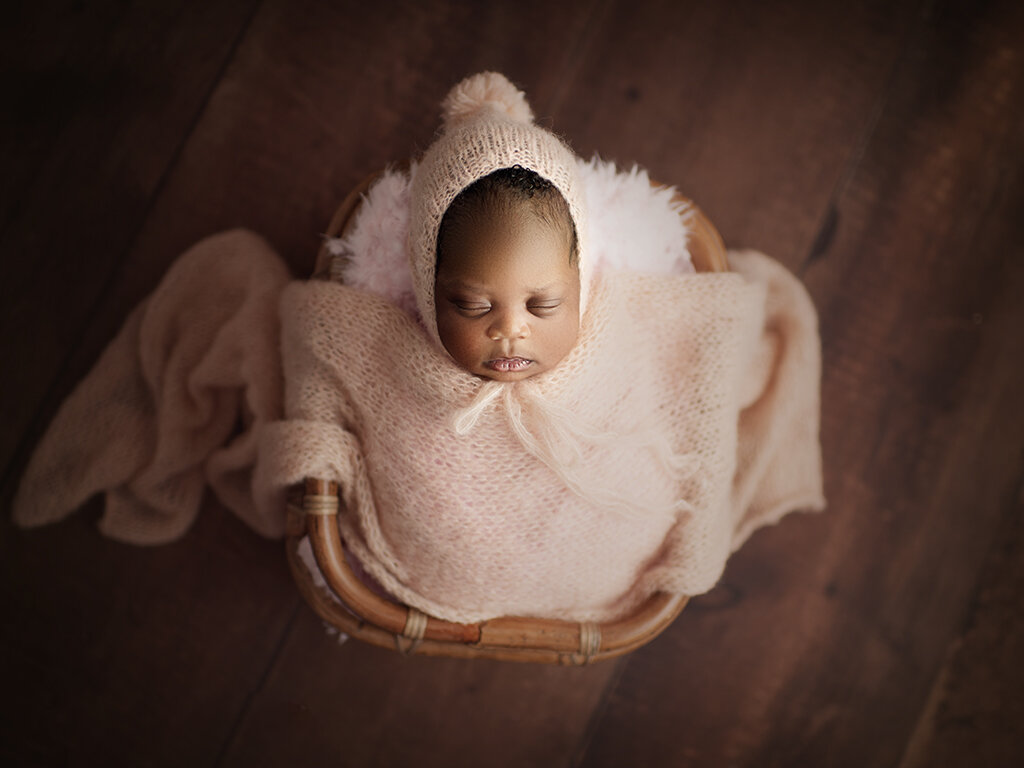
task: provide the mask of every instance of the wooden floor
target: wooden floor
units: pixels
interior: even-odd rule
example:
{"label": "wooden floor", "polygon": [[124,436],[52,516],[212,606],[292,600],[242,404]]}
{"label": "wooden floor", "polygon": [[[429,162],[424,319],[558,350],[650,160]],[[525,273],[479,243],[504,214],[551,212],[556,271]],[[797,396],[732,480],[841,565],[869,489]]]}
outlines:
{"label": "wooden floor", "polygon": [[[900,766],[1018,766],[1024,762],[1024,4],[1016,0],[649,2],[349,3],[308,0],[77,2],[54,0],[7,11],[0,35],[5,116],[0,123],[1,432],[3,521],[0,525],[0,763],[6,766]],[[300,276],[308,272],[323,229],[340,196],[370,171],[423,151],[437,126],[437,103],[458,78],[483,69],[502,70],[527,91],[537,114],[581,152],[641,165],[698,201],[732,246],[764,249],[804,278],[819,309],[824,349],[822,436],[829,510],[760,532],[733,558],[719,587],[692,603],[666,634],[630,657],[584,669],[409,658],[328,636],[290,581],[281,543],[261,539],[212,502],[178,544],[148,549],[118,545],[98,535],[98,499],[61,524],[25,532],[14,528],[6,511],[27,457],[54,410],[177,254],[204,235],[241,224],[265,234]]]}

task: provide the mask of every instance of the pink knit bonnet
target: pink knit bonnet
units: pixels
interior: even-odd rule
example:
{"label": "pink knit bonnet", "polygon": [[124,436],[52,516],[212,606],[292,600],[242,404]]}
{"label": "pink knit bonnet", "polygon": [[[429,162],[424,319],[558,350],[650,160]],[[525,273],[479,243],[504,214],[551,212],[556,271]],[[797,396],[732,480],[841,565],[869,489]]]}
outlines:
{"label": "pink knit bonnet", "polygon": [[[475,181],[497,170],[518,165],[535,172],[552,183],[567,201],[577,232],[581,278],[586,276],[585,218],[582,188],[575,155],[557,136],[533,123],[533,114],[524,95],[503,74],[484,72],[465,79],[452,89],[442,103],[443,130],[421,159],[413,175],[409,243],[410,263],[414,290],[420,315],[429,334],[438,341],[434,294],[437,237],[441,221],[449,205],[460,192]],[[581,279],[581,314],[585,305],[587,279]]]}

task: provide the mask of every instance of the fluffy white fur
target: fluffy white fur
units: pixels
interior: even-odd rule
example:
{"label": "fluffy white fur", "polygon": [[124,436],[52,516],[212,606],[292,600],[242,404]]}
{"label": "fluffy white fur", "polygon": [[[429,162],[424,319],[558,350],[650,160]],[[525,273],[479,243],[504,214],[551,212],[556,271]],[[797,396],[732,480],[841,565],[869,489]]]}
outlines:
{"label": "fluffy white fur", "polygon": [[[590,258],[596,273],[629,271],[647,274],[684,274],[694,272],[687,246],[690,217],[687,207],[673,200],[674,187],[653,187],[646,171],[636,166],[621,172],[614,163],[595,157],[589,161],[579,160],[588,215]],[[416,305],[408,259],[407,243],[409,224],[411,178],[416,169],[414,164],[409,173],[389,168],[374,184],[364,198],[350,232],[343,237],[328,240],[328,251],[335,257],[332,272],[347,285],[382,296],[415,317]]]}

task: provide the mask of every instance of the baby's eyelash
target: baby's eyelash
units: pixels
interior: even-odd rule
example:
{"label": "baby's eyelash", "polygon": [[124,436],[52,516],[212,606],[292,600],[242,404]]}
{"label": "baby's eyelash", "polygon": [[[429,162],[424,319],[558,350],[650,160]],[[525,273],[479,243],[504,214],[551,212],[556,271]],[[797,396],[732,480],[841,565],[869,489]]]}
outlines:
{"label": "baby's eyelash", "polygon": [[457,310],[463,314],[476,317],[483,314],[490,310],[490,305],[474,302],[469,302],[456,300],[452,300],[452,304]]}
{"label": "baby's eyelash", "polygon": [[551,302],[532,303],[528,305],[528,309],[533,313],[541,316],[550,314],[557,310],[561,305],[561,301],[549,301]]}

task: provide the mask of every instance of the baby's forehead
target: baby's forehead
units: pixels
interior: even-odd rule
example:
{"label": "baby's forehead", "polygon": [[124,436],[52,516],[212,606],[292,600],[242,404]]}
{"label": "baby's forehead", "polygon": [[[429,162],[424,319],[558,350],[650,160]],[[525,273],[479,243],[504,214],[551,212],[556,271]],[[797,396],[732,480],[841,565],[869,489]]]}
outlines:
{"label": "baby's forehead", "polygon": [[500,209],[487,209],[477,210],[463,222],[462,232],[467,240],[481,240],[491,238],[497,235],[526,235],[539,234],[552,228],[528,203],[520,203],[516,205]]}
{"label": "baby's forehead", "polygon": [[447,258],[461,261],[467,258],[486,258],[488,253],[497,250],[504,252],[519,253],[541,251],[550,255],[553,260],[571,262],[571,244],[563,231],[538,217],[523,214],[514,216],[490,215],[468,222],[448,244]]}

